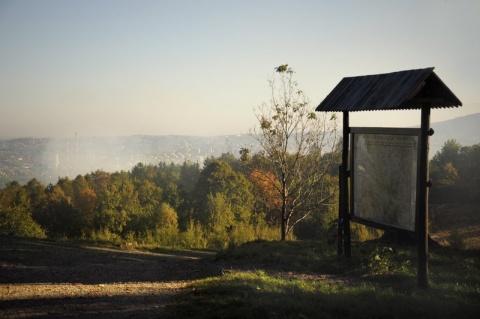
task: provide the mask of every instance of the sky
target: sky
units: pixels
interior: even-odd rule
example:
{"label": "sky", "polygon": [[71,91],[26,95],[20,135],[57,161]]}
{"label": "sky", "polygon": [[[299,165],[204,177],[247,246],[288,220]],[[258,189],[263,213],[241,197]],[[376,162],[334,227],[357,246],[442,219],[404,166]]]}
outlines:
{"label": "sky", "polygon": [[[268,83],[276,66],[287,64],[294,69],[299,86],[310,99],[312,111],[343,77],[383,73],[435,66],[435,72],[463,103],[461,108],[432,110],[431,120],[435,122],[480,112],[480,0],[336,1],[260,1],[216,1],[192,0],[188,1],[62,0],[0,0],[0,139],[26,137],[116,136],[143,135],[229,135],[246,133],[257,124],[253,109],[270,98]],[[420,124],[420,112],[416,111],[356,112],[350,115],[350,126],[408,127]]]}

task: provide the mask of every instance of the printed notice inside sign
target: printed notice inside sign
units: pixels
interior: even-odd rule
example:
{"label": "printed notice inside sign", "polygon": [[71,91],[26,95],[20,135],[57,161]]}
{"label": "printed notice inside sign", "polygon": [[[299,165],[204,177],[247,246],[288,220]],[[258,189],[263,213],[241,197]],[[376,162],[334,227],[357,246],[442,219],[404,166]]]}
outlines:
{"label": "printed notice inside sign", "polygon": [[353,213],[356,217],[385,225],[415,231],[415,213],[416,203],[418,135],[377,134],[353,134],[353,156],[352,160],[353,186]]}

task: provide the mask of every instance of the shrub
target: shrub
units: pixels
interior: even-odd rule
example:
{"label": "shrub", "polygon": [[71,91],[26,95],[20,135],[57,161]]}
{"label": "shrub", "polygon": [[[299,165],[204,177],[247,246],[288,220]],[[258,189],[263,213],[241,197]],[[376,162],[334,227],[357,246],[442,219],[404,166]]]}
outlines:
{"label": "shrub", "polygon": [[203,249],[207,247],[207,241],[206,236],[204,230],[200,224],[192,220],[191,219],[187,225],[187,229],[184,232],[180,233],[180,243],[182,247],[188,247],[194,249]]}
{"label": "shrub", "polygon": [[29,213],[20,209],[14,209],[12,210],[0,211],[0,235],[8,235],[22,237],[31,237],[42,238],[46,237],[45,231],[34,221]]}

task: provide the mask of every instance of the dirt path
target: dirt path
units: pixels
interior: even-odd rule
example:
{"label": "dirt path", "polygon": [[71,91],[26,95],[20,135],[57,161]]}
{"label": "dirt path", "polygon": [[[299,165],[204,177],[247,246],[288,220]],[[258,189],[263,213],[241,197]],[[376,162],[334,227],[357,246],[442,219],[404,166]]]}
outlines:
{"label": "dirt path", "polygon": [[58,317],[95,318],[148,318],[161,316],[174,294],[191,280],[220,275],[225,265],[213,262],[213,254],[205,252],[190,252],[170,254],[151,253],[138,251],[126,251],[104,248],[65,245],[48,241],[0,237],[0,318]]}

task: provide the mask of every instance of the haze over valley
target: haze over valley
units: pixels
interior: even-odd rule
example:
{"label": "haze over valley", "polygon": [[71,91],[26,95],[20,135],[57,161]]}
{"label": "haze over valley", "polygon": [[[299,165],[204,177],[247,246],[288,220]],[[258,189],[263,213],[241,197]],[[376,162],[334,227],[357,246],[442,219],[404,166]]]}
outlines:
{"label": "haze over valley", "polygon": [[[230,153],[239,158],[239,150],[246,147],[256,154],[260,149],[258,143],[248,134],[237,135],[199,136],[184,136],[176,135],[154,136],[141,135],[112,137],[91,137],[73,136],[69,138],[58,139],[46,138],[25,138],[0,140],[0,187],[13,180],[24,184],[34,177],[45,184],[57,182],[59,177],[67,177],[74,178],[79,174],[83,175],[98,170],[113,172],[123,170],[131,170],[137,163],[149,164],[168,163],[181,164],[186,161],[203,165],[203,161],[208,157],[218,157],[225,153]],[[434,156],[448,139],[454,138],[461,144],[465,146],[480,143],[480,113],[457,118],[442,122],[432,123],[435,133],[431,139],[430,157]]]}
{"label": "haze over valley", "polygon": [[202,137],[198,136],[146,136],[139,135],[135,136],[109,137],[76,137],[60,139],[38,138],[25,138],[5,140],[0,140],[0,188],[7,182],[14,180],[24,184],[34,177],[44,183],[55,183],[59,177],[68,177],[73,178],[79,174],[85,174],[97,170],[112,172],[131,169],[140,162],[146,164],[170,163],[181,164],[186,161],[203,165],[203,161],[208,157],[217,157],[224,153],[230,152],[236,156],[241,148],[248,148],[254,151],[259,150],[254,139],[248,135],[237,135]]}

